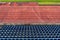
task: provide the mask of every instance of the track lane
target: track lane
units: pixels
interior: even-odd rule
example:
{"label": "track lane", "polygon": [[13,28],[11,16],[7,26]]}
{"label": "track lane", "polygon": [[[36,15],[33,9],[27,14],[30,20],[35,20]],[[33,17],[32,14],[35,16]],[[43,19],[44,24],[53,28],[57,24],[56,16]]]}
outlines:
{"label": "track lane", "polygon": [[29,7],[29,4],[25,5],[19,5],[21,6],[17,5],[13,5],[13,6],[8,5],[4,5],[0,6],[0,22],[9,23],[25,23],[29,24],[34,23],[60,23],[60,6],[36,6],[38,5],[32,6],[33,5],[32,3]]}

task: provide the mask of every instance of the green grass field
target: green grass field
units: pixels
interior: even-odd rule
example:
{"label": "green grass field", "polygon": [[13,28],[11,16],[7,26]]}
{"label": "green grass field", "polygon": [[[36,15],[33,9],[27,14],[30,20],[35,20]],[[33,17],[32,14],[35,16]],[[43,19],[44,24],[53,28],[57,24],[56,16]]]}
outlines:
{"label": "green grass field", "polygon": [[60,0],[0,0],[0,2],[60,2]]}
{"label": "green grass field", "polygon": [[60,4],[60,0],[0,0],[0,2],[38,2],[40,4]]}

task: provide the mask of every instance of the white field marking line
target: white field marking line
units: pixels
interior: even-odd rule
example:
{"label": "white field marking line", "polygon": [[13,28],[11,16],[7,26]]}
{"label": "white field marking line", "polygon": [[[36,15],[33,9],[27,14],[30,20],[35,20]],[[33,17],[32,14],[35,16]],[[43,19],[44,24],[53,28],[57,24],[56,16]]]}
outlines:
{"label": "white field marking line", "polygon": [[1,7],[41,7],[39,6],[0,6]]}
{"label": "white field marking line", "polygon": [[35,7],[33,7],[33,11],[35,12],[36,17],[39,17],[37,18],[43,22],[45,22],[37,15],[39,14],[35,9]]}
{"label": "white field marking line", "polygon": [[21,23],[0,23],[0,25],[29,25],[27,24],[34,25],[60,25],[60,23],[27,23],[29,24]]}
{"label": "white field marking line", "polygon": [[[12,7],[16,8],[15,7],[21,8],[20,7],[24,8],[22,7],[37,7],[35,8],[40,7],[53,7],[50,5],[51,6],[47,6],[41,5],[43,6],[0,6],[0,7],[4,7],[8,8]],[[52,6],[55,7],[60,7],[60,6]]]}
{"label": "white field marking line", "polygon": [[32,8],[35,13],[35,16],[38,17],[39,21],[40,19],[40,18],[34,8]]}

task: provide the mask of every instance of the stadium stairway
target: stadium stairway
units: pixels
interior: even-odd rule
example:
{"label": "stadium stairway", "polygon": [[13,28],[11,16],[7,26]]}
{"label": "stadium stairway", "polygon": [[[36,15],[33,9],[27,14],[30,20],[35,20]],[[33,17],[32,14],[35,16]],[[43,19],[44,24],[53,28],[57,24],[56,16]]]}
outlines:
{"label": "stadium stairway", "polygon": [[0,25],[0,40],[60,40],[60,25]]}

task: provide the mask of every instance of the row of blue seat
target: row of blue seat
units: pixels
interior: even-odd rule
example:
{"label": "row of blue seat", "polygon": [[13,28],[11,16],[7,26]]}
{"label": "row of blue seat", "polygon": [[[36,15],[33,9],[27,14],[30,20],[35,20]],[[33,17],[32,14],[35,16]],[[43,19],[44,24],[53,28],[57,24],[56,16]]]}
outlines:
{"label": "row of blue seat", "polygon": [[0,38],[60,38],[60,25],[0,25]]}
{"label": "row of blue seat", "polygon": [[60,40],[60,38],[0,38],[0,40]]}

